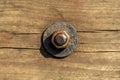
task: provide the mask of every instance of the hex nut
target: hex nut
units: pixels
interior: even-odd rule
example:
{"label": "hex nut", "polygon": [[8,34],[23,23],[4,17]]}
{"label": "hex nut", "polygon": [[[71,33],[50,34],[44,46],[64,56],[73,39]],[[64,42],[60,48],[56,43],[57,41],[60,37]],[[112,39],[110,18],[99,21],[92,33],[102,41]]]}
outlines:
{"label": "hex nut", "polygon": [[55,31],[52,36],[51,43],[52,41],[52,43],[57,49],[66,48],[69,43],[69,40],[70,38],[66,31]]}

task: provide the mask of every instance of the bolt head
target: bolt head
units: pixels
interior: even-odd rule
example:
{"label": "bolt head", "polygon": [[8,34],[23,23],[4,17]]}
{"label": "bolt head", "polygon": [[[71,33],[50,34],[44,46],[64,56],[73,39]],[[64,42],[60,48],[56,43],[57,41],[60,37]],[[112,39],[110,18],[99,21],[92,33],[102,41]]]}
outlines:
{"label": "bolt head", "polygon": [[66,48],[69,42],[69,36],[66,31],[56,31],[53,33],[52,40],[51,38],[52,43],[55,47],[59,49],[64,48]]}

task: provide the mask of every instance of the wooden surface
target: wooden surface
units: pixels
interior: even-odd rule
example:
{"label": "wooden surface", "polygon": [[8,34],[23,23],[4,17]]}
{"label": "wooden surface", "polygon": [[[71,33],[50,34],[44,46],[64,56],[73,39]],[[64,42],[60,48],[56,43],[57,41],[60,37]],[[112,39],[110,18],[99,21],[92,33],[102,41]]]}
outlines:
{"label": "wooden surface", "polygon": [[[0,0],[0,80],[120,80],[120,0]],[[55,59],[48,55],[44,53],[41,44],[41,36],[46,26],[57,21],[66,21],[74,25],[77,30],[79,38],[79,43],[77,49],[73,53],[73,54],[66,58],[62,59]]]}

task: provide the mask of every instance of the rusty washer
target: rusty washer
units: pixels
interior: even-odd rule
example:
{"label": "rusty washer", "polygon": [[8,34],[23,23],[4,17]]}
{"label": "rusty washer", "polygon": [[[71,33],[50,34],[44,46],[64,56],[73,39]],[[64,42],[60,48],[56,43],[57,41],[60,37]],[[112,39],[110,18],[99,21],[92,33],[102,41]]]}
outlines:
{"label": "rusty washer", "polygon": [[45,50],[50,54],[55,57],[59,57],[59,58],[68,56],[69,55],[73,52],[76,47],[78,42],[78,38],[77,33],[74,27],[68,23],[64,22],[57,22],[55,23],[54,23],[48,26],[44,32],[42,38],[42,42]]}

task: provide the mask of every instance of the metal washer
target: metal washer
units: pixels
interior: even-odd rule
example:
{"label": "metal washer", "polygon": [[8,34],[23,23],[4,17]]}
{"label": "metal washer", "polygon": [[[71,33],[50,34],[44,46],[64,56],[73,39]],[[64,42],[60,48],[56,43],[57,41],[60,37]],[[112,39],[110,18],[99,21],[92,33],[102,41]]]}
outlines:
{"label": "metal washer", "polygon": [[[65,57],[69,55],[73,52],[76,47],[78,42],[78,38],[77,33],[75,29],[71,24],[64,22],[56,22],[48,26],[44,32],[43,31],[42,41],[44,48],[48,53],[55,57],[62,58],[60,57]],[[59,49],[55,48],[51,42],[51,39],[53,32],[57,31],[61,30],[62,30],[67,32],[70,37],[70,39],[69,43],[67,47],[63,49]]]}

